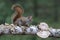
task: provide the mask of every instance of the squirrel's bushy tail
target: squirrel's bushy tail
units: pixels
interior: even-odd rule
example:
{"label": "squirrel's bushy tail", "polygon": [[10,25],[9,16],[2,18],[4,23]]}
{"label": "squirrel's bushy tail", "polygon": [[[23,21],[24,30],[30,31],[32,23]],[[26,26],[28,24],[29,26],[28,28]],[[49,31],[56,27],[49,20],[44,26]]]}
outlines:
{"label": "squirrel's bushy tail", "polygon": [[[12,15],[12,19],[13,23],[19,18],[23,16],[22,15],[24,11],[22,7],[20,7],[22,6],[18,4],[14,4],[12,7],[12,11],[13,10],[16,12]],[[18,7],[21,9],[19,10],[18,8],[17,12],[15,8]]]}

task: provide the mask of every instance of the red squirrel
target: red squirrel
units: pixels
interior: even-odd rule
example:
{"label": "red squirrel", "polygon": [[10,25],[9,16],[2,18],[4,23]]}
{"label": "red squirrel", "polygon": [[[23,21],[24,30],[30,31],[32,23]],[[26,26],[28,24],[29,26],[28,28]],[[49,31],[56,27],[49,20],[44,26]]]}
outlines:
{"label": "red squirrel", "polygon": [[16,5],[12,5],[12,8],[15,12],[12,17],[12,21],[14,25],[21,26],[29,26],[29,25],[32,21],[32,16],[25,17],[23,16],[22,15],[24,11],[22,7],[18,4],[14,4]]}

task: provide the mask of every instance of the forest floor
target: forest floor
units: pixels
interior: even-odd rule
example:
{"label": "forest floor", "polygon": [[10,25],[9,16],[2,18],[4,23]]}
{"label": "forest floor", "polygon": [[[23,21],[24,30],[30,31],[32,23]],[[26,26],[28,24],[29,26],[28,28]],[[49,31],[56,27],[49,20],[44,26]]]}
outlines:
{"label": "forest floor", "polygon": [[1,35],[0,38],[0,40],[60,40],[60,38],[50,37],[43,39],[39,37],[36,35]]}

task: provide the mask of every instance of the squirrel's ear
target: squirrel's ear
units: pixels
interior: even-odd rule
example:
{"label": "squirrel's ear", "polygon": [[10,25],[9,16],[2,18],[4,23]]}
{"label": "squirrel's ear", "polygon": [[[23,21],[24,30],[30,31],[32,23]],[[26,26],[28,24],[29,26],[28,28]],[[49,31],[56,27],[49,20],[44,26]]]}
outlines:
{"label": "squirrel's ear", "polygon": [[28,19],[32,20],[32,16],[28,16]]}

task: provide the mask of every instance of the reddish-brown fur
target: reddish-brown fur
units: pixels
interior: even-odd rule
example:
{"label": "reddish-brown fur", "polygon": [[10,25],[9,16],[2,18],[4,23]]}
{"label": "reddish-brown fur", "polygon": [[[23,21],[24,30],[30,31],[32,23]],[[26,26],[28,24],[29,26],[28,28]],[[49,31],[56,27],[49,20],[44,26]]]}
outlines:
{"label": "reddish-brown fur", "polygon": [[13,22],[14,22],[18,19],[22,17],[23,9],[17,6],[17,7],[14,8],[17,12],[16,16],[14,17]]}

